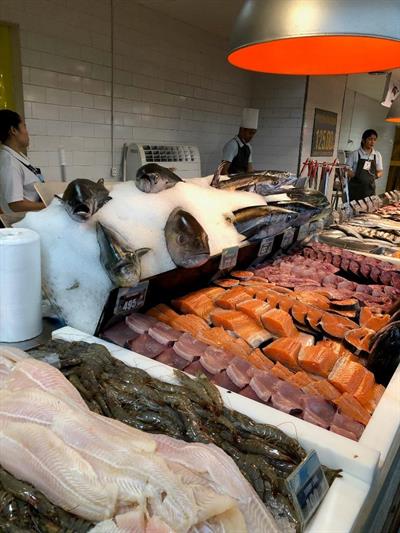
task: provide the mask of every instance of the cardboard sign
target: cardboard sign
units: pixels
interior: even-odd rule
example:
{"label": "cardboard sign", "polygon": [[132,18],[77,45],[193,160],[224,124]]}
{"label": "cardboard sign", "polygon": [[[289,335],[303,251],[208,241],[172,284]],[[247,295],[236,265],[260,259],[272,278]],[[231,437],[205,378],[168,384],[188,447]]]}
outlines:
{"label": "cardboard sign", "polygon": [[306,223],[301,226],[300,227],[298,232],[297,241],[301,241],[303,240],[309,235],[310,231],[310,223]]}
{"label": "cardboard sign", "polygon": [[233,268],[236,267],[239,248],[238,246],[234,246],[234,247],[225,248],[222,252],[219,266],[219,270],[228,270]]}
{"label": "cardboard sign", "polygon": [[271,253],[274,241],[274,238],[268,237],[270,238],[265,238],[261,241],[258,253],[258,257],[267,255]]}
{"label": "cardboard sign", "polygon": [[289,228],[284,232],[281,244],[281,248],[285,249],[286,248],[287,248],[293,243],[295,231],[294,228]]}
{"label": "cardboard sign", "polygon": [[131,288],[120,288],[118,292],[117,298],[114,310],[114,315],[126,315],[143,307],[146,297],[149,281],[144,281]]}
{"label": "cardboard sign", "polygon": [[329,489],[329,486],[316,453],[313,449],[294,471],[290,475],[286,480],[286,484],[291,496],[292,501],[299,515],[302,519],[303,524],[307,523],[313,515]]}

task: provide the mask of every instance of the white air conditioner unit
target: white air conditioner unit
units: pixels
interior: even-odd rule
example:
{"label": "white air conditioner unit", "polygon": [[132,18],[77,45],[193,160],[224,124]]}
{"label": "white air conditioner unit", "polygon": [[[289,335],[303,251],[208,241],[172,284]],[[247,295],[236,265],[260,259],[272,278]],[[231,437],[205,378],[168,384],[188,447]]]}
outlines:
{"label": "white air conditioner unit", "polygon": [[126,159],[126,168],[125,172],[126,180],[134,180],[138,169],[142,166],[148,163],[156,163],[171,169],[182,178],[201,177],[200,153],[196,146],[173,143],[166,144],[168,145],[144,143],[130,143],[125,147]]}

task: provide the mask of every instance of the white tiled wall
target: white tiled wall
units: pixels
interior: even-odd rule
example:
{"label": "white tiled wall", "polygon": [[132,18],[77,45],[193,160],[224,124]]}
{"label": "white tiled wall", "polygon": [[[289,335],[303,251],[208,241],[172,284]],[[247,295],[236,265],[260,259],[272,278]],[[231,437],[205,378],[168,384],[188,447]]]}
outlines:
{"label": "white tiled wall", "polygon": [[378,134],[378,140],[375,148],[381,153],[383,160],[384,174],[382,178],[376,181],[376,185],[378,194],[386,190],[387,177],[393,148],[393,143],[395,132],[395,125],[385,122],[385,119],[388,109],[380,105],[378,101],[352,90],[346,90],[342,123],[339,144],[339,148],[346,150],[356,150],[360,144],[362,133],[367,129],[371,128],[376,130]]}
{"label": "white tiled wall", "polygon": [[[183,142],[197,145],[200,150],[203,174],[211,173],[219,161],[224,143],[237,132],[242,108],[249,105],[260,106],[259,132],[254,140],[255,167],[296,169],[300,129],[304,79],[251,74],[231,67],[225,59],[226,43],[207,33],[139,5],[135,0],[114,0],[114,165],[119,170],[122,144],[127,141]],[[30,156],[34,164],[40,165],[47,179],[60,179],[58,148],[64,146],[66,153],[68,178],[82,177],[109,178],[111,166],[111,49],[110,0],[0,0],[0,20],[19,24],[20,30],[25,114],[31,137]]]}

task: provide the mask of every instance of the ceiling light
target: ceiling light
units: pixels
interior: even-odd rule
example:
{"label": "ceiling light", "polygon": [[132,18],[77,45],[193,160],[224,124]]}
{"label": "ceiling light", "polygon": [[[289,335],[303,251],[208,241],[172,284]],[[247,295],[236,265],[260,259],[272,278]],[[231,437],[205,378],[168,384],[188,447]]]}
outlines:
{"label": "ceiling light", "polygon": [[400,0],[394,0],[303,0],[246,0],[234,26],[228,60],[233,65],[246,70],[282,74],[313,75],[346,74],[390,70],[400,67]]}
{"label": "ceiling light", "polygon": [[395,123],[400,123],[400,97],[398,96],[394,101],[389,109],[387,116],[385,120],[388,122]]}

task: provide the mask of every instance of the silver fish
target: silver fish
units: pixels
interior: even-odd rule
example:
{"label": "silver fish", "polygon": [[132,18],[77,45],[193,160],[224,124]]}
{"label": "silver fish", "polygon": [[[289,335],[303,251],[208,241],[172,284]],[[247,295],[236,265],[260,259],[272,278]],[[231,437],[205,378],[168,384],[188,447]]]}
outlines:
{"label": "silver fish", "polygon": [[181,208],[177,207],[171,213],[168,219],[164,230],[167,248],[173,262],[178,266],[185,268],[191,268],[200,266],[207,262],[210,256],[210,251],[208,237],[204,229],[192,215]]}
{"label": "silver fish", "polygon": [[262,171],[255,171],[251,173],[240,173],[230,176],[228,180],[220,181],[222,168],[225,166],[222,162],[216,169],[210,185],[223,190],[241,190],[254,191],[260,194],[266,194],[292,182],[298,179],[290,173],[285,171],[268,170]]}
{"label": "silver fish", "polygon": [[184,181],[170,170],[155,163],[148,163],[139,168],[136,175],[136,185],[139,190],[146,193],[156,193],[174,187],[179,182]]}
{"label": "silver fish", "polygon": [[264,205],[256,206],[243,208],[235,211],[230,215],[226,215],[227,220],[234,224],[237,231],[249,240],[257,240],[280,233],[293,224],[298,217],[298,213],[284,208]]}
{"label": "silver fish", "polygon": [[100,179],[96,182],[88,179],[77,179],[70,182],[64,192],[62,198],[56,196],[63,204],[69,216],[74,220],[78,222],[85,222],[99,210],[104,205],[111,199],[109,192],[104,185],[104,179]]}
{"label": "silver fish", "polygon": [[98,221],[96,226],[97,238],[100,248],[100,260],[111,281],[118,287],[130,287],[134,286],[140,281],[141,273],[141,269],[140,258],[150,250],[149,248],[142,248],[134,251],[127,248],[119,242],[119,240],[115,233],[102,225]]}

